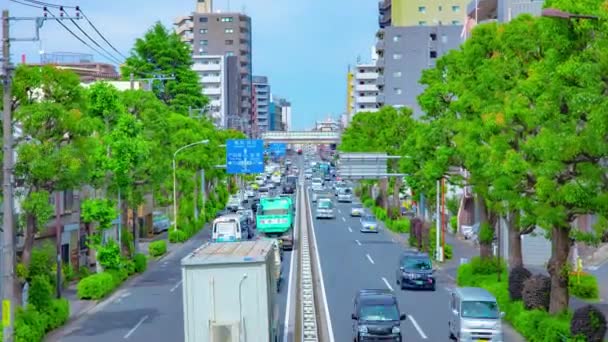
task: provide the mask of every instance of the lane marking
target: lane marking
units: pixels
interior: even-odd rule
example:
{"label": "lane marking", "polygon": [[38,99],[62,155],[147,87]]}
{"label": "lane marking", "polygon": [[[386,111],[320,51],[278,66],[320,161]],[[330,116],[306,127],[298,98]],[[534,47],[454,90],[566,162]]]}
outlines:
{"label": "lane marking", "polygon": [[409,320],[410,320],[422,338],[423,339],[427,339],[427,337],[422,330],[416,321],[413,316],[409,315],[408,316]]}
{"label": "lane marking", "polygon": [[338,212],[341,214],[342,213],[340,209],[338,209]]}
{"label": "lane marking", "polygon": [[375,263],[369,254],[366,254],[367,259],[369,260],[371,264],[375,264]]}
{"label": "lane marking", "polygon": [[344,223],[345,222],[346,222],[345,218],[343,217],[341,217]]}
{"label": "lane marking", "polygon": [[170,289],[170,292],[174,292],[182,283],[182,280],[180,280],[174,287]]}
{"label": "lane marking", "polygon": [[394,291],[392,287],[389,283],[386,278],[382,277],[382,279],[387,287],[392,291]]}
{"label": "lane marking", "polygon": [[348,227],[349,232],[352,233],[353,232],[351,228],[352,227]]}
{"label": "lane marking", "polygon": [[124,335],[124,339],[128,339],[143,322],[148,319],[148,315],[145,315],[145,316],[141,318],[137,324],[126,334]]}
{"label": "lane marking", "polygon": [[358,245],[361,246],[362,246],[361,242],[359,240],[355,240]]}
{"label": "lane marking", "polygon": [[[293,290],[292,285],[292,274],[296,257],[296,253],[292,250],[291,256],[288,280],[287,299],[283,330],[283,342],[288,342],[289,328],[289,321],[291,317],[291,301],[292,297],[291,295]],[[298,236],[298,232],[299,224],[296,224],[294,230],[294,239]],[[298,212],[297,209],[294,215],[294,222],[298,223]],[[301,195],[301,191],[299,188],[297,196],[298,201],[302,200],[298,197],[304,197]],[[295,246],[295,240],[294,243]]]}
{"label": "lane marking", "polygon": [[448,274],[446,276],[453,281],[456,281],[455,277],[452,276]]}

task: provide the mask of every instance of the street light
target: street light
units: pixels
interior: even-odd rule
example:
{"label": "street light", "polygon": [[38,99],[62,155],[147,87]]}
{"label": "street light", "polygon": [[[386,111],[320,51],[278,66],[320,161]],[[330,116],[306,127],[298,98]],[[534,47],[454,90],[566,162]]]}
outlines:
{"label": "street light", "polygon": [[173,192],[174,226],[174,230],[177,230],[177,223],[178,219],[177,208],[177,203],[176,180],[176,157],[179,152],[187,148],[198,145],[204,144],[208,144],[210,140],[203,140],[198,142],[197,142],[186,145],[176,150],[173,156],[172,164],[173,172]]}
{"label": "street light", "polygon": [[542,10],[541,15],[545,17],[559,18],[571,20],[569,19],[585,19],[598,20],[599,18],[598,16],[590,15],[576,14],[563,11],[553,8],[547,8]]}

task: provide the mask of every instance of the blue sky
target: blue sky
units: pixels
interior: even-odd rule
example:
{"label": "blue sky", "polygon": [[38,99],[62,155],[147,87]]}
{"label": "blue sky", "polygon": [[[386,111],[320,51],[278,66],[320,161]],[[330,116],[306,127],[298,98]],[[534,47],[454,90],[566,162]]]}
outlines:
{"label": "blue sky", "polygon": [[[377,0],[230,0],[230,10],[235,11],[244,11],[253,18],[253,62],[254,74],[269,76],[273,93],[292,100],[294,128],[299,129],[310,128],[314,121],[341,114],[345,107],[347,65],[356,63],[357,55],[368,61],[377,28]],[[157,20],[169,26],[175,17],[193,12],[196,0],[75,0],[54,1],[45,1],[67,5],[79,5],[97,27],[123,54],[127,54],[135,39],[140,36]],[[63,51],[93,53],[56,23],[48,21],[41,31],[41,42],[12,43],[13,62],[19,61],[24,53],[29,62],[39,62],[39,50],[50,52]],[[2,1],[4,9],[7,3],[12,16],[31,16],[41,14],[41,10],[6,1]],[[10,25],[13,37],[28,37],[33,35],[34,25],[30,21]],[[215,0],[214,5],[215,9],[227,10],[228,0]],[[80,25],[96,38],[86,23],[81,20]],[[99,56],[95,56],[96,60],[104,60]],[[70,23],[69,27],[78,32]]]}

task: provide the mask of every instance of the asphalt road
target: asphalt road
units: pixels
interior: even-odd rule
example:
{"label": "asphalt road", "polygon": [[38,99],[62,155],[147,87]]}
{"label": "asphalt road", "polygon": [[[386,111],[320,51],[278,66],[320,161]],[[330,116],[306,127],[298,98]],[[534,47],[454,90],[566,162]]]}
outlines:
{"label": "asphalt road", "polygon": [[[449,290],[454,287],[453,276],[446,272],[440,270],[437,275],[437,288],[436,292],[424,291],[400,290],[396,282],[396,271],[398,263],[398,256],[407,248],[402,244],[395,241],[392,234],[383,229],[378,233],[361,233],[359,219],[350,217],[350,204],[336,203],[336,219],[324,220],[312,219],[318,252],[320,256],[322,273],[333,333],[335,341],[352,341],[352,321],[350,317],[353,310],[353,299],[357,290],[368,288],[394,289],[398,298],[401,312],[407,314],[407,319],[401,323],[404,341],[448,341]],[[517,340],[505,335],[505,341],[512,342]],[[315,207],[311,205],[313,213]]]}
{"label": "asphalt road", "polygon": [[[205,229],[183,245],[183,247],[161,261],[151,265],[148,270],[131,284],[117,291],[105,301],[99,304],[85,315],[77,319],[50,336],[47,341],[86,342],[129,341],[151,342],[156,341],[184,341],[183,324],[183,303],[181,281],[181,269],[180,260],[209,239],[209,230]],[[283,327],[287,297],[289,268],[291,264],[291,252],[284,252],[283,266],[284,282],[278,297],[280,326]]]}

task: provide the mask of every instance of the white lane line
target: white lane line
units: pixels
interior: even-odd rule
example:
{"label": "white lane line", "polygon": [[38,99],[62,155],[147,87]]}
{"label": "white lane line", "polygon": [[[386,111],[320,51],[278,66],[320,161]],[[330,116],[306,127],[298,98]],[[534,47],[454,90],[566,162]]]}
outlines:
{"label": "white lane line", "polygon": [[382,277],[382,279],[387,287],[392,291],[394,291],[392,287],[389,283],[386,278]]}
{"label": "white lane line", "polygon": [[343,222],[346,222],[345,218],[343,216],[342,218]]}
{"label": "white lane line", "polygon": [[413,316],[409,315],[408,314],[408,318],[412,323],[420,335],[423,339],[427,339],[427,337],[422,330],[416,321]]}
{"label": "white lane line", "polygon": [[375,264],[375,263],[369,254],[366,254],[367,259],[369,260],[371,264]]}
{"label": "white lane line", "polygon": [[447,277],[453,281],[456,281],[456,279],[452,276],[448,274],[447,276],[446,274]]}
{"label": "white lane line", "polygon": [[180,280],[175,286],[170,289],[170,292],[174,292],[182,283],[182,280]]}
{"label": "white lane line", "polygon": [[[289,330],[289,322],[291,315],[291,309],[292,287],[292,274],[296,257],[294,252],[292,252],[291,257],[288,280],[287,297],[287,301],[284,321],[283,334],[283,342],[288,342]],[[298,229],[299,225],[297,220],[298,218],[298,212],[297,209],[294,218],[295,225],[294,232],[294,237],[298,237]],[[304,197],[300,196],[301,190],[298,190],[297,197],[298,200],[302,200],[298,197]]]}
{"label": "white lane line", "polygon": [[352,233],[352,231],[351,227],[348,227],[349,232]]}
{"label": "white lane line", "polygon": [[128,333],[124,335],[124,339],[128,339],[144,321],[148,319],[148,315],[144,315],[139,321]]}
{"label": "white lane line", "polygon": [[338,209],[338,212],[341,214],[342,213],[340,209]]}
{"label": "white lane line", "polygon": [[[329,342],[335,342],[334,336],[330,313],[329,312],[329,307],[327,301],[327,297],[324,284],[324,279],[323,277],[321,264],[319,256],[318,248],[314,249],[317,269],[319,276],[324,307],[325,315],[327,322],[327,326],[329,337]],[[316,235],[314,227],[314,221],[312,215],[311,206],[309,205],[308,211],[310,219],[312,231],[312,238],[315,246],[319,246],[317,244]],[[305,200],[308,201],[308,194],[306,194]]]}
{"label": "white lane line", "polygon": [[355,240],[358,245],[361,246],[362,246],[361,242],[359,240]]}

